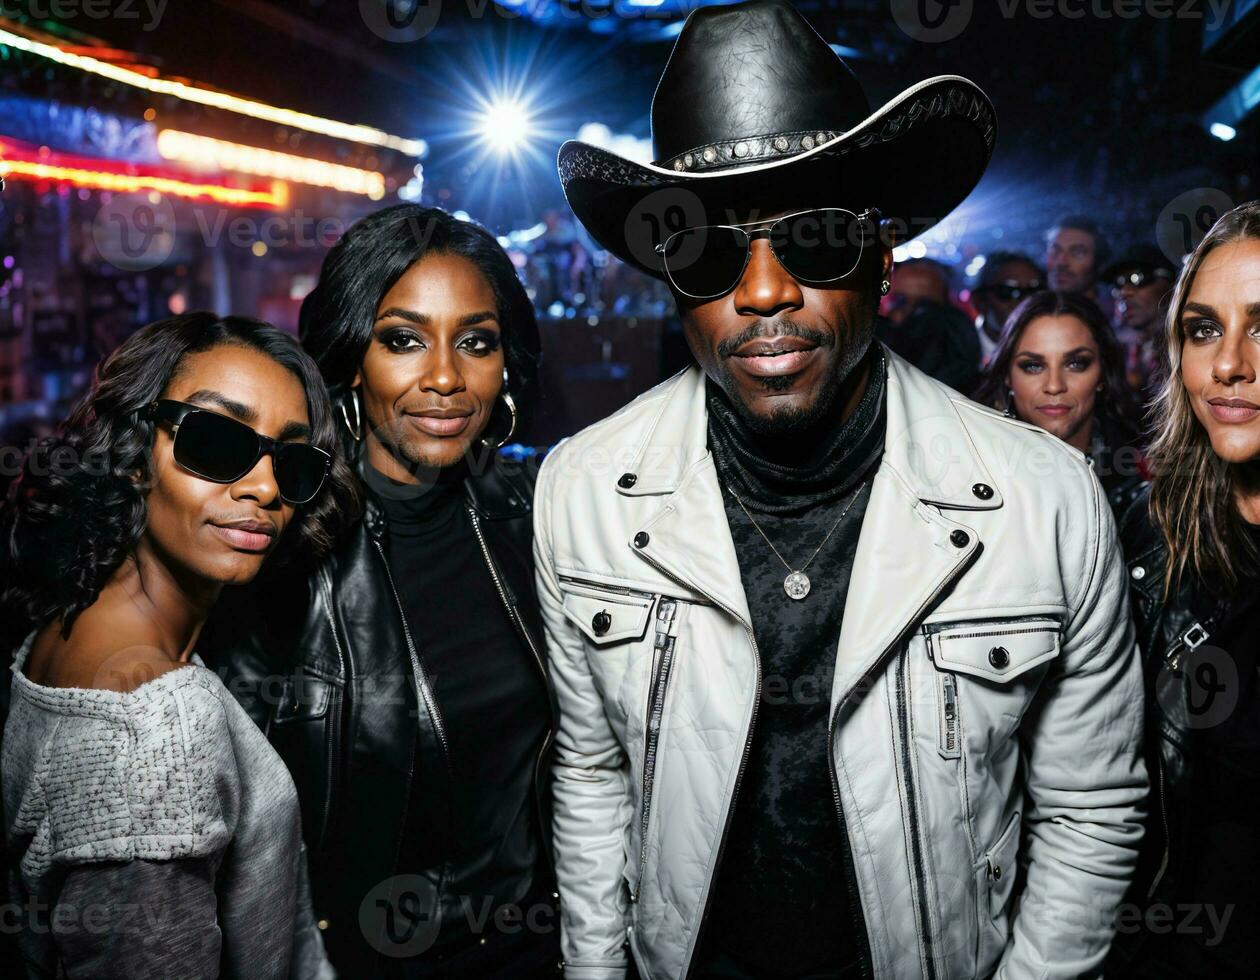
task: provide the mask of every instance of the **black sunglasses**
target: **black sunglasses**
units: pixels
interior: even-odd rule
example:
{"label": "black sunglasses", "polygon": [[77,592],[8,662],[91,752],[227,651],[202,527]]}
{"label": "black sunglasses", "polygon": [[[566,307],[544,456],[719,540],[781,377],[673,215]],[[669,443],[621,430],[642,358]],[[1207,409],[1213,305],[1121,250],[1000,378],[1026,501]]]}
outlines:
{"label": "black sunglasses", "polygon": [[[690,227],[673,233],[654,249],[662,256],[665,272],[678,292],[695,299],[711,299],[727,293],[737,285],[749,260],[752,238],[767,235],[772,253],[781,265],[794,279],[811,285],[838,281],[857,269],[865,243],[877,227],[881,213],[873,208],[858,214],[843,208],[822,208],[798,212],[768,221]],[[757,225],[766,226],[747,231]]]}
{"label": "black sunglasses", "polygon": [[1019,285],[1012,283],[1001,282],[982,287],[978,292],[989,293],[1004,302],[1018,301],[1044,288],[1040,281],[1035,281],[1027,285]]}
{"label": "black sunglasses", "polygon": [[165,399],[150,403],[141,412],[142,417],[151,421],[165,421],[172,425],[174,459],[179,465],[198,476],[216,483],[232,483],[249,473],[264,455],[272,455],[275,478],[280,496],[290,504],[304,504],[314,498],[321,488],[331,467],[331,456],[323,450],[305,443],[277,441],[261,434],[238,420],[188,403]]}

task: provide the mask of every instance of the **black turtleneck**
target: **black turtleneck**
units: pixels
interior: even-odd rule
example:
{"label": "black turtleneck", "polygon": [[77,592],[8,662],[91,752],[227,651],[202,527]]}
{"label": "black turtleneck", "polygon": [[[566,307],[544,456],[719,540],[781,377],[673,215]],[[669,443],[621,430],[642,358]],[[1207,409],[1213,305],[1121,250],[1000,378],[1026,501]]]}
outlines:
{"label": "black turtleneck", "polygon": [[[751,980],[855,976],[866,941],[859,912],[850,903],[848,839],[833,793],[827,742],[832,677],[849,578],[873,476],[884,448],[886,367],[881,347],[871,345],[868,385],[848,420],[839,419],[840,398],[831,417],[791,441],[762,439],[752,432],[716,385],[708,386],[709,437],[761,662],[762,686],[748,757],[709,910],[709,923],[697,960],[700,977]],[[812,591],[801,601],[790,599],[782,585],[788,571],[765,538],[798,570],[827,537],[827,541],[806,568]],[[735,498],[736,494],[752,514],[751,520]]]}
{"label": "black turtleneck", "polygon": [[[434,484],[399,484],[365,464],[364,479],[387,516],[389,568],[422,665],[442,717],[448,747],[449,773],[415,771],[404,835],[401,874],[426,872],[447,865],[468,865],[468,855],[494,854],[498,863],[483,870],[484,882],[472,875],[460,882],[467,893],[449,897],[455,906],[444,909],[439,945],[464,943],[472,929],[466,909],[479,914],[526,898],[542,884],[536,878],[541,837],[531,798],[516,798],[520,771],[532,770],[548,727],[548,695],[537,665],[518,637],[482,555],[465,503],[463,473],[442,473]],[[437,951],[429,951],[413,964],[397,964],[399,975],[426,976]],[[483,815],[489,799],[513,818],[489,827]],[[503,855],[522,855],[520,867],[503,867]],[[503,839],[486,840],[487,833],[509,835],[515,842],[506,847]],[[407,664],[407,651],[398,653]]]}

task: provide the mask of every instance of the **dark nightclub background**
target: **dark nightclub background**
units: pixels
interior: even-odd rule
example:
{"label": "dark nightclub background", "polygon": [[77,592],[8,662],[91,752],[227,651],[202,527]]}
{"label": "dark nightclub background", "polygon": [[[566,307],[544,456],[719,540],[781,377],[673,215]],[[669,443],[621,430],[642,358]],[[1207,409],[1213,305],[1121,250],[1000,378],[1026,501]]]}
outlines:
{"label": "dark nightclub background", "polygon": [[[650,160],[649,101],[671,45],[693,1],[679,0],[0,0],[0,330],[0,423],[6,480],[29,442],[61,419],[98,361],[136,327],[172,312],[202,309],[253,315],[292,329],[327,248],[358,216],[401,199],[438,205],[486,224],[509,250],[541,316],[546,404],[529,444],[540,448],[610,412],[684,363],[686,356],[667,289],[609,259],[571,219],[554,171],[556,149],[575,136]],[[856,70],[875,107],[916,80],[944,72],[970,76],[990,94],[1000,120],[997,152],[982,183],[960,210],[922,239],[902,243],[896,257],[935,257],[951,270],[951,300],[970,315],[968,289],[994,250],[1019,250],[1043,262],[1046,230],[1064,211],[1092,216],[1115,246],[1151,241],[1177,261],[1227,206],[1256,197],[1260,90],[1260,0],[800,0],[798,7]]]}

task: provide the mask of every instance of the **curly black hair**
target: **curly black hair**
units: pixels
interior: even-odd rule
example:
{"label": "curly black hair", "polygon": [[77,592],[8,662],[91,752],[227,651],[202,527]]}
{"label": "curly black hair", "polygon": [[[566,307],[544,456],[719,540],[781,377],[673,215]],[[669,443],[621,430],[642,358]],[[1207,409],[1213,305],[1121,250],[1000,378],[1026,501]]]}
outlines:
{"label": "curly black hair", "polygon": [[501,326],[508,387],[518,409],[517,438],[527,430],[537,406],[540,341],[535,311],[511,261],[494,236],[479,224],[457,218],[442,209],[404,203],[370,214],[353,225],[326,256],[317,285],[302,304],[298,335],[318,365],[334,402],[347,397],[351,383],[367,352],[380,302],[407,270],[429,254],[452,254],[471,260],[486,279],[495,297]]}
{"label": "curly black hair", "polygon": [[240,317],[220,318],[211,313],[190,313],[150,324],[136,332],[100,365],[94,383],[55,435],[42,440],[26,454],[18,479],[10,486],[0,523],[4,567],[0,608],[23,619],[28,629],[58,619],[65,637],[77,616],[95,601],[102,587],[133,551],[146,529],[155,424],[140,417],[139,409],[161,397],[180,370],[185,357],[227,344],[242,345],[268,356],[298,377],[306,393],[312,444],[334,455],[329,478],[314,501],[302,506],[267,565],[312,566],[332,547],[344,524],[358,515],[361,492],[339,450],[333,411],[316,365],[292,336],[262,322]]}

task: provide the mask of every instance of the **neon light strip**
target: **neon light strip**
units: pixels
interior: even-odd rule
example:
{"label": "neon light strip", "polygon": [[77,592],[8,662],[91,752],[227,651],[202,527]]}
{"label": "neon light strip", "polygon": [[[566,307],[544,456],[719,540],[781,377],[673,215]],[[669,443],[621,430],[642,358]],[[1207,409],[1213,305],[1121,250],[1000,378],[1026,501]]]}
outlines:
{"label": "neon light strip", "polygon": [[195,183],[153,168],[133,168],[132,172],[109,169],[108,162],[70,155],[33,151],[17,143],[0,140],[0,176],[31,181],[65,182],[80,187],[123,193],[147,192],[152,191],[188,199],[209,199],[224,205],[278,209],[288,206],[288,186],[280,181],[272,182],[269,190],[210,183]]}
{"label": "neon light strip", "polygon": [[385,195],[385,179],[381,173],[360,169],[172,130],[161,130],[157,140],[158,153],[165,159],[200,165],[211,164],[219,168],[334,189],[344,192],[365,195],[374,200],[380,200]]}
{"label": "neon light strip", "polygon": [[422,156],[428,147],[424,141],[397,137],[368,126],[349,124],[258,102],[168,79],[152,78],[138,72],[89,57],[73,53],[0,29],[0,43],[43,58],[126,85],[161,95],[173,96],[179,99],[335,138],[393,149],[414,157]]}

